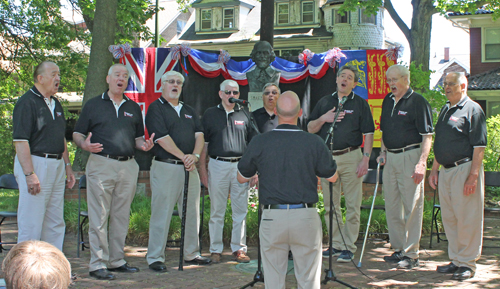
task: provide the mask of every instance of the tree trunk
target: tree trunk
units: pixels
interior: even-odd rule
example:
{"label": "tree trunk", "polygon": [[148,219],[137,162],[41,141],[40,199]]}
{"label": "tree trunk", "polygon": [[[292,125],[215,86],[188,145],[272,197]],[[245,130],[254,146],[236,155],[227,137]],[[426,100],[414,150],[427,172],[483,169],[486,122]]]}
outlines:
{"label": "tree trunk", "polygon": [[261,19],[260,36],[260,40],[269,42],[273,47],[274,29],[274,0],[261,0]]}
{"label": "tree trunk", "polygon": [[[118,4],[118,0],[96,0],[96,8],[93,24],[92,42],[87,76],[82,107],[90,99],[98,95],[107,90],[106,76],[109,68],[113,63],[113,57],[107,48],[114,43],[115,37],[116,19]],[[75,155],[74,170],[83,170],[86,164],[88,157],[88,153],[84,152],[79,149]]]}
{"label": "tree trunk", "polygon": [[411,53],[410,60],[418,66],[422,63],[422,71],[429,71],[430,49],[432,21],[432,17],[436,10],[433,4],[434,0],[412,0],[413,9],[412,22],[412,26],[410,32],[410,39],[408,39],[410,45]]}

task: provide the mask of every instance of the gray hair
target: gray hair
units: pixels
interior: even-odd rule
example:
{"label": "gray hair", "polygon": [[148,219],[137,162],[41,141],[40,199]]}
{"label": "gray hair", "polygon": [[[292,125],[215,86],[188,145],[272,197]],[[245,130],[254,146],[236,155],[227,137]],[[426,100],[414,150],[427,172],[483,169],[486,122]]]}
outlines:
{"label": "gray hair", "polygon": [[337,77],[339,77],[343,70],[349,70],[353,72],[354,76],[354,82],[357,83],[359,79],[359,73],[357,69],[354,66],[350,65],[343,65],[339,70],[337,74]]}
{"label": "gray hair", "polygon": [[264,94],[265,89],[269,87],[270,86],[274,86],[278,89],[278,93],[281,94],[281,91],[279,87],[276,83],[272,83],[273,82],[269,83],[266,83],[263,88],[263,92]]}
{"label": "gray hair", "polygon": [[467,88],[468,82],[467,77],[466,79],[465,73],[461,72],[451,72],[447,74],[447,75],[451,74],[455,76],[459,84],[466,84],[466,88]]}
{"label": "gray hair", "polygon": [[238,88],[239,91],[239,86],[237,82],[233,80],[227,79],[223,81],[220,85],[220,90],[223,91],[224,91],[226,86],[234,87]]}
{"label": "gray hair", "polygon": [[177,77],[181,78],[182,82],[186,81],[185,80],[184,76],[180,73],[176,71],[172,71],[172,70],[167,72],[162,75],[161,80],[162,83],[166,82],[168,77],[171,76],[179,76]]}
{"label": "gray hair", "polygon": [[45,68],[46,64],[53,64],[57,66],[57,64],[51,61],[43,61],[43,62],[39,64],[35,67],[33,76],[34,82],[34,83],[38,83],[38,81],[37,77],[45,72]]}
{"label": "gray hair", "polygon": [[129,72],[127,67],[123,64],[119,63],[116,64],[114,64],[109,68],[108,72],[108,76],[112,76],[111,75],[113,71],[113,68],[120,66],[125,68],[125,70],[126,68],[129,75],[130,77],[130,72]]}
{"label": "gray hair", "polygon": [[406,76],[407,78],[408,86],[410,83],[410,73],[409,69],[405,66],[397,64],[395,65],[393,65],[388,68],[386,74],[390,72],[391,70],[396,69],[400,75],[402,77]]}

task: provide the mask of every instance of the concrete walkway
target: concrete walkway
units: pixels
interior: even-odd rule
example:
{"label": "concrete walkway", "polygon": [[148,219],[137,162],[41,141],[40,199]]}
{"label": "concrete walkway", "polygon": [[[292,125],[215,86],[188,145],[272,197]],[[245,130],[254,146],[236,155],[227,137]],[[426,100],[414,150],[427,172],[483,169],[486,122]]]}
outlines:
{"label": "concrete walkway", "polygon": [[[341,263],[333,262],[333,271],[338,279],[358,288],[500,288],[500,268],[499,264],[500,252],[498,248],[483,248],[483,253],[479,262],[476,277],[468,281],[461,282],[450,280],[451,275],[435,273],[436,266],[448,263],[446,242],[436,243],[434,239],[433,249],[429,249],[429,236],[423,236],[421,243],[420,260],[420,266],[412,270],[397,270],[394,265],[385,263],[382,256],[392,254],[388,243],[381,241],[368,241],[361,269],[356,269],[359,259],[360,247],[355,257],[355,263]],[[147,247],[127,246],[126,250],[127,260],[131,265],[139,267],[141,271],[133,274],[116,273],[117,279],[112,281],[100,281],[89,277],[88,266],[90,255],[88,250],[81,252],[80,258],[76,258],[76,236],[72,234],[67,234],[63,250],[72,265],[72,271],[78,275],[76,282],[71,288],[138,288],[142,289],[155,288],[240,288],[253,280],[256,266],[257,252],[257,247],[250,247],[248,252],[253,262],[249,265],[241,265],[231,260],[231,251],[224,251],[221,263],[207,266],[184,266],[184,271],[178,271],[179,253],[178,248],[167,248],[167,262],[168,272],[159,274],[149,269],[145,258]],[[500,236],[500,221],[496,219],[486,219],[485,235]],[[2,226],[3,240],[14,240],[16,232],[15,228],[9,229]],[[286,288],[298,288],[293,274],[289,274],[287,278]],[[331,281],[321,288],[347,288],[339,283]],[[485,245],[500,245],[499,241],[486,241]],[[328,268],[328,259],[323,259],[323,269]],[[252,288],[264,288],[264,284],[259,282]],[[203,256],[210,256],[206,245]],[[0,254],[0,262],[5,257],[6,251]]]}

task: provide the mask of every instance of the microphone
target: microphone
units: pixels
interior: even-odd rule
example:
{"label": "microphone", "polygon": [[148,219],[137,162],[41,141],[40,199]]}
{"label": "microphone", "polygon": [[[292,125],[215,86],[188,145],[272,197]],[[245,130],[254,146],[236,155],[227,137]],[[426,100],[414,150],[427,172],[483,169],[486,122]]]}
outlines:
{"label": "microphone", "polygon": [[250,103],[249,102],[245,100],[238,99],[231,97],[227,100],[231,103],[235,103],[246,106]]}
{"label": "microphone", "polygon": [[342,110],[343,106],[347,100],[347,96],[344,96],[339,102],[339,111]]}

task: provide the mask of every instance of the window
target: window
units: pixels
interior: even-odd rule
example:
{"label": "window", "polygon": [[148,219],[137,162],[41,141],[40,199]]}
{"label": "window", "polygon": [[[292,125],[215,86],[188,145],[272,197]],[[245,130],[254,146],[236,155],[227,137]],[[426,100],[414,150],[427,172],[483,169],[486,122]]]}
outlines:
{"label": "window", "polygon": [[184,20],[177,20],[177,35],[179,35],[182,31],[184,28],[186,24],[186,21]]}
{"label": "window", "polygon": [[333,9],[335,10],[332,10],[333,16],[332,18],[333,22],[332,24],[350,23],[350,16],[349,18],[350,12],[344,12],[344,15],[340,15],[342,14],[338,11],[340,10]]}
{"label": "window", "polygon": [[310,23],[314,22],[314,7],[313,3],[315,2],[303,2],[302,5],[302,23]]}
{"label": "window", "polygon": [[500,61],[500,28],[496,27],[492,28],[485,28],[484,31],[484,59],[487,61]]}
{"label": "window", "polygon": [[360,9],[360,23],[367,23],[376,24],[376,14],[368,15],[369,14],[365,12],[365,9]]}
{"label": "window", "polygon": [[212,10],[210,9],[202,9],[201,12],[201,28],[202,30],[211,29],[212,27]]}
{"label": "window", "polygon": [[500,102],[496,101],[488,101],[488,117],[493,116],[499,115],[500,113]]}
{"label": "window", "polygon": [[223,18],[224,16],[223,28],[226,29],[232,29],[234,26],[234,8],[225,8]]}
{"label": "window", "polygon": [[278,25],[283,24],[288,24],[289,22],[289,3],[279,3],[277,4],[278,8],[277,11]]}
{"label": "window", "polygon": [[286,48],[282,49],[274,49],[276,56],[281,57],[297,56],[301,53],[303,52],[304,48]]}

